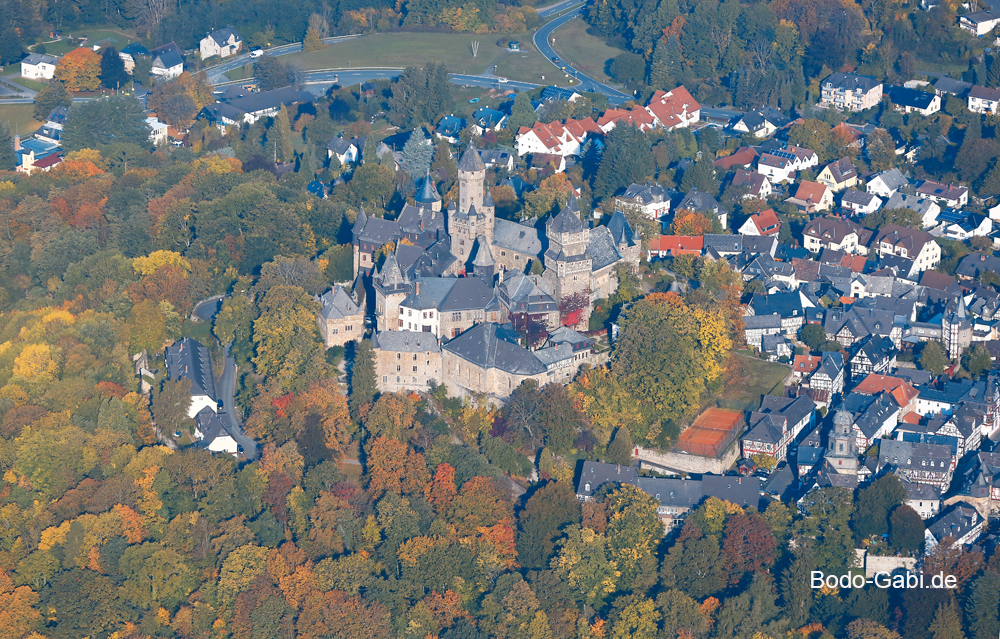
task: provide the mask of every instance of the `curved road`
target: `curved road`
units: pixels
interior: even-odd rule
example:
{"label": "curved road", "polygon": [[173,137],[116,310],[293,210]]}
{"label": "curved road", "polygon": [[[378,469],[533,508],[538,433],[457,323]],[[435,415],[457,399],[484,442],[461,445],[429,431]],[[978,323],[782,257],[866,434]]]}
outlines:
{"label": "curved road", "polygon": [[[533,37],[533,42],[537,49],[557,68],[562,68],[551,61],[558,56],[550,43],[550,36],[558,28],[581,15],[583,7],[581,6],[549,22],[537,31]],[[619,105],[631,99],[631,96],[593,79],[563,62],[565,71],[580,82],[579,89],[583,91],[606,94],[609,104]]]}

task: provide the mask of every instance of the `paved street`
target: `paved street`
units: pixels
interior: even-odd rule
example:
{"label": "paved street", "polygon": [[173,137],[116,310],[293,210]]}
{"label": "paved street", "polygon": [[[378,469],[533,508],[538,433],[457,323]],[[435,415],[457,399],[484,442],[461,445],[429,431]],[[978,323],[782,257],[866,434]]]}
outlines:
{"label": "paved street", "polygon": [[569,8],[585,4],[579,0],[564,0],[557,3],[537,10],[538,15],[541,17],[547,17],[558,13]]}
{"label": "paved street", "polygon": [[231,435],[243,448],[243,453],[248,461],[254,461],[258,456],[259,452],[256,442],[244,433],[237,411],[234,400],[237,367],[235,361],[230,355],[230,348],[227,344],[224,350],[225,360],[224,371],[217,385],[217,393],[223,404],[224,412],[219,413],[220,418],[225,419]]}
{"label": "paved street", "polygon": [[[564,61],[561,65],[551,64],[557,69],[561,66],[566,66],[566,72],[579,81],[579,90],[588,92],[603,93],[608,97],[609,104],[619,105],[629,100],[631,96],[599,82],[570,66]],[[568,22],[580,16],[582,11],[582,6],[559,18],[551,21],[536,32],[532,40],[537,48],[550,62],[558,55],[550,44],[551,35],[554,31]]]}
{"label": "paved street", "polygon": [[[252,61],[249,50],[227,61],[204,70],[211,84],[218,84],[228,81],[224,73],[239,68]],[[298,42],[274,47],[265,50],[265,55],[279,56],[302,51],[302,43]],[[351,35],[326,38],[322,41],[327,44],[333,44],[361,37],[360,35]]]}
{"label": "paved street", "polygon": [[703,106],[701,110],[702,119],[709,119],[729,121],[739,116],[744,115],[744,112],[732,108],[716,107],[705,107]]}

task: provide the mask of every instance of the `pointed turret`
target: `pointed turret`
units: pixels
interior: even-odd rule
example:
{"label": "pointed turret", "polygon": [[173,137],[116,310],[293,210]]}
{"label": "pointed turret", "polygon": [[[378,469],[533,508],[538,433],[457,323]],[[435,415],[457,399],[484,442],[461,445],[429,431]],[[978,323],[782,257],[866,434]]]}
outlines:
{"label": "pointed turret", "polygon": [[441,197],[435,186],[428,169],[426,176],[420,189],[415,197],[415,201],[419,204],[423,204],[429,206],[441,201]]}
{"label": "pointed turret", "polygon": [[959,303],[957,313],[958,319],[961,321],[967,321],[967,311],[963,296],[961,294],[959,297]]}
{"label": "pointed turret", "polygon": [[409,283],[408,279],[402,272],[399,266],[394,252],[389,252],[382,267],[378,281],[384,290],[398,287]]}
{"label": "pointed turret", "polygon": [[571,191],[571,196],[566,206],[573,211],[580,213],[581,209],[576,198],[575,191]]}
{"label": "pointed turret", "polygon": [[360,211],[352,228],[352,235],[356,243],[367,222],[367,217],[362,206]]}
{"label": "pointed turret", "polygon": [[485,194],[483,202],[483,207],[495,207],[494,201],[492,197],[489,189],[487,187]]}
{"label": "pointed turret", "polygon": [[458,163],[457,168],[459,171],[474,172],[485,171],[485,166],[478,152],[470,140],[470,144]]}
{"label": "pointed turret", "polygon": [[495,261],[490,246],[487,241],[485,236],[480,235],[477,239],[478,248],[476,256],[472,264],[473,264],[475,275],[479,276],[492,277],[495,269]]}
{"label": "pointed turret", "polygon": [[469,218],[475,218],[477,215],[476,208],[474,204],[472,206],[471,204],[467,213]]}
{"label": "pointed turret", "polygon": [[570,202],[561,210],[559,214],[550,219],[547,225],[547,232],[560,234],[575,233],[579,233],[583,231],[584,227],[579,216],[579,208],[574,209],[572,205],[576,204],[575,198],[571,198]]}

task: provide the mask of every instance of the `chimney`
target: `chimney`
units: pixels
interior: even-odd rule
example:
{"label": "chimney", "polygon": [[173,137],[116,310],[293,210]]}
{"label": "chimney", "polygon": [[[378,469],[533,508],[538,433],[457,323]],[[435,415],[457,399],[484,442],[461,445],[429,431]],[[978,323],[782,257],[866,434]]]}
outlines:
{"label": "chimney", "polygon": [[15,152],[20,151],[21,147],[21,142],[20,137],[19,135],[15,135],[13,139],[14,148]]}
{"label": "chimney", "polygon": [[419,297],[420,291],[420,281],[416,282],[416,295],[418,295]]}

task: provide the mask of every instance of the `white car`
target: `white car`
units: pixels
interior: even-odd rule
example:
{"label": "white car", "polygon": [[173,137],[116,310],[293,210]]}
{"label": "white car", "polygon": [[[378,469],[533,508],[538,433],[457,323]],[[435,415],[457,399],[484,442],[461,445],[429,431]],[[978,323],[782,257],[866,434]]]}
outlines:
{"label": "white car", "polygon": [[509,82],[508,78],[504,77],[499,77],[498,80],[499,83],[507,83]]}
{"label": "white car", "polygon": [[250,51],[250,57],[252,58],[256,58],[261,57],[264,53],[262,49],[258,48]]}

